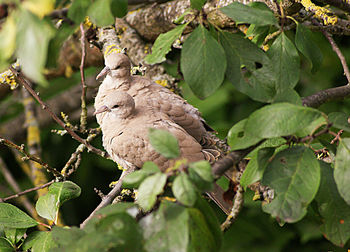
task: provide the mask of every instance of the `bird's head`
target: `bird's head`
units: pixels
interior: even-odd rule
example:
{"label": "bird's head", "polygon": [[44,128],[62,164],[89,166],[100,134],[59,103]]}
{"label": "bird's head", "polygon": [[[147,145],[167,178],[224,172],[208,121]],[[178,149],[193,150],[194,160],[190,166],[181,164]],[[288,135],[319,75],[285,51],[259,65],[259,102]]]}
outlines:
{"label": "bird's head", "polygon": [[128,117],[133,113],[135,108],[135,104],[134,100],[128,93],[121,91],[113,91],[115,92],[111,92],[105,97],[105,101],[104,104],[95,111],[94,114],[95,115],[102,113],[106,113],[106,116],[112,120],[113,119],[124,119]]}
{"label": "bird's head", "polygon": [[131,65],[129,57],[123,53],[115,53],[113,52],[105,57],[105,66],[99,74],[97,75],[96,80],[97,80],[107,75],[111,76],[113,78],[126,78],[130,76]]}

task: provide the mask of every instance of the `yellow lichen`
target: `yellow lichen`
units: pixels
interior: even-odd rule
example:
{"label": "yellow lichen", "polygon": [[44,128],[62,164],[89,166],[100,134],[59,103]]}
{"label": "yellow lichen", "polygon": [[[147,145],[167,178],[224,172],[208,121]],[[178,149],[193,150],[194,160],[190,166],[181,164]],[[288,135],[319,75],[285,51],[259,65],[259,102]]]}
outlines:
{"label": "yellow lichen", "polygon": [[167,87],[168,85],[168,81],[166,80],[157,80],[154,82],[162,86]]}
{"label": "yellow lichen", "polygon": [[117,53],[121,53],[122,50],[120,49],[118,45],[114,44],[109,45],[107,46],[105,51],[104,53],[104,57],[108,56],[109,55],[114,52]]}
{"label": "yellow lichen", "polygon": [[300,0],[297,2],[299,2],[304,6],[306,10],[314,13],[316,17],[317,18],[323,20],[324,25],[335,25],[338,21],[338,17],[333,14],[327,8],[318,6],[311,2],[311,0]]}

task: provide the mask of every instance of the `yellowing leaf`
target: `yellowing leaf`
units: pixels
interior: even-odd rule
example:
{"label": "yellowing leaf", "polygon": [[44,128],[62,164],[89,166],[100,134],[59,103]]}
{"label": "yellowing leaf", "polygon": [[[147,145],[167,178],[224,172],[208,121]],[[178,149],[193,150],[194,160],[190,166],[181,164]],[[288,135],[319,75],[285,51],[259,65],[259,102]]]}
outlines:
{"label": "yellowing leaf", "polygon": [[0,32],[0,38],[1,36],[0,45],[0,60],[6,60],[10,58],[14,52],[16,43],[16,25],[14,19],[10,16],[9,16],[4,23]]}
{"label": "yellowing leaf", "polygon": [[24,8],[28,9],[29,10],[36,15],[41,18],[53,11],[55,2],[55,0],[28,0],[23,3]]}

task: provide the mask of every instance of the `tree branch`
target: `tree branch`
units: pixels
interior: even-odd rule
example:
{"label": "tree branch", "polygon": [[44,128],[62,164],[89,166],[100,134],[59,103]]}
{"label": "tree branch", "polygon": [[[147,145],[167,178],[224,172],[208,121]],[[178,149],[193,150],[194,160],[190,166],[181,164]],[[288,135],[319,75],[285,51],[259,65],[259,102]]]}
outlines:
{"label": "tree branch", "polygon": [[348,83],[347,85],[339,87],[322,90],[312,95],[302,98],[302,102],[304,106],[316,108],[327,102],[331,101],[344,99],[350,97],[350,86]]}
{"label": "tree branch", "polygon": [[87,88],[85,80],[84,71],[85,57],[86,51],[85,47],[85,42],[86,38],[85,37],[85,33],[83,23],[80,24],[81,38],[80,37],[81,45],[81,58],[80,71],[82,88],[81,99],[81,108],[80,127],[82,131],[86,131],[87,120],[87,116],[86,99],[86,92]]}
{"label": "tree branch", "polygon": [[93,218],[96,212],[102,208],[112,203],[115,198],[119,195],[122,189],[122,183],[125,176],[130,173],[136,170],[136,167],[132,167],[134,168],[129,168],[128,170],[124,170],[120,177],[118,181],[115,185],[113,189],[107,194],[109,195],[104,196],[101,202],[93,211],[89,216],[89,217],[82,222],[80,226],[80,228],[84,228],[88,221]]}
{"label": "tree branch", "polygon": [[70,134],[74,139],[87,146],[88,150],[93,152],[103,157],[107,157],[105,152],[98,149],[89,144],[85,139],[83,139],[79,136],[60,119],[53,113],[51,109],[48,105],[44,103],[38,95],[30,86],[27,81],[23,77],[21,73],[16,71],[14,68],[10,67],[10,69],[16,76],[16,77],[20,83],[21,84],[30,92],[33,97],[37,100],[44,110],[46,110],[54,120]]}

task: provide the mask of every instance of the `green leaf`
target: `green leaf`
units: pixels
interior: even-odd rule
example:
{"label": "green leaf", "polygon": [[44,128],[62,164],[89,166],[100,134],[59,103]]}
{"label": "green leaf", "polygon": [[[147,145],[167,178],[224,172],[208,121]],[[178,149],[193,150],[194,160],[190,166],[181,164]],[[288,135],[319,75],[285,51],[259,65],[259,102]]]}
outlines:
{"label": "green leaf", "polygon": [[[244,135],[239,137],[237,134],[230,134],[234,137],[228,142],[231,143],[232,150],[246,148],[257,143],[262,139],[283,136],[292,135],[301,130],[306,134],[310,134],[316,128],[309,128],[309,125],[316,121],[318,126],[320,121],[326,121],[322,119],[323,115],[321,112],[315,109],[286,103],[275,103],[277,104],[268,105],[252,113],[244,124]],[[310,132],[306,132],[306,127]],[[241,129],[243,123],[240,126]]]}
{"label": "green leaf", "polygon": [[180,156],[180,151],[177,139],[170,133],[169,132],[165,130],[157,129],[150,128],[148,134],[149,139],[152,146],[156,151],[165,157],[169,159],[176,158]]}
{"label": "green leaf", "polygon": [[342,112],[332,112],[334,113],[330,113],[328,116],[329,121],[334,125],[331,126],[338,128],[338,129],[342,129],[348,132],[350,132],[350,125],[348,121],[349,116],[346,113]]}
{"label": "green leaf", "polygon": [[140,185],[138,193],[136,197],[136,201],[139,205],[144,211],[148,211],[152,209],[152,208],[156,202],[157,198],[158,195],[163,192],[163,189],[166,183],[167,178],[166,174],[159,172],[145,179]]}
{"label": "green leaf", "polygon": [[50,232],[42,231],[39,237],[38,236],[34,243],[31,250],[35,252],[35,251],[46,252],[51,251],[49,250],[53,248],[57,246],[56,245],[53,240],[52,237],[52,233]]}
{"label": "green leaf", "polygon": [[321,216],[323,220],[322,224],[320,228],[325,237],[333,243],[339,246],[343,246],[349,240],[350,236],[350,214],[350,208],[339,194],[338,190],[333,177],[333,170],[330,165],[320,161],[321,167],[321,182],[320,187],[318,193],[316,197],[316,201],[318,204],[318,209]]}
{"label": "green leaf", "polygon": [[181,53],[181,70],[184,75],[185,82],[188,84],[193,92],[198,98],[203,99],[209,96],[215,92],[223,82],[226,69],[226,58],[225,53],[222,47],[210,34],[203,25],[199,25],[185,41]]}
{"label": "green leaf", "polygon": [[188,251],[201,251],[205,252],[218,251],[218,247],[217,249],[216,244],[215,238],[213,234],[209,228],[204,216],[198,209],[193,208],[189,208],[188,211],[190,215],[190,245]]}
{"label": "green leaf", "polygon": [[57,213],[58,213],[59,206],[55,203],[57,203],[57,199],[55,195],[50,193],[48,193],[38,198],[36,205],[35,207],[38,214],[42,217],[50,220],[55,221]]}
{"label": "green leaf", "polygon": [[90,1],[82,0],[74,0],[69,8],[67,17],[75,22],[75,23],[80,24],[85,18],[87,14],[87,10],[91,4],[91,2]]}
{"label": "green leaf", "polygon": [[323,55],[320,49],[314,39],[313,36],[312,32],[305,26],[299,23],[298,22],[297,26],[295,38],[295,44],[298,49],[309,61],[312,67],[311,72],[314,73],[319,69],[322,63],[323,57]]}
{"label": "green leaf", "polygon": [[128,8],[128,4],[127,0],[111,0],[111,11],[113,16],[121,18],[125,16],[127,14]]}
{"label": "green leaf", "polygon": [[31,232],[25,240],[22,246],[22,249],[26,251],[32,248],[34,243],[37,241],[44,232],[42,231],[33,231],[35,232]]}
{"label": "green leaf", "polygon": [[0,225],[1,225],[8,228],[27,228],[35,226],[39,223],[36,221],[21,210],[14,206],[10,204],[6,203],[0,203]]}
{"label": "green leaf", "polygon": [[266,25],[278,25],[277,19],[271,11],[266,9],[256,8],[246,5],[242,4],[238,2],[234,2],[229,5],[219,9],[221,11],[226,15],[231,18],[238,23],[244,23],[253,24],[261,26]]}
{"label": "green leaf", "polygon": [[[269,58],[264,52],[248,39],[246,39],[240,35],[227,32],[219,32],[219,40],[223,47],[226,54],[227,62],[226,77],[239,91],[258,101],[269,102],[275,95],[275,89],[274,74],[271,67],[272,63]],[[244,68],[241,73],[241,66],[244,66]]]}
{"label": "green leaf", "polygon": [[280,221],[292,223],[300,220],[305,216],[308,204],[312,201],[316,194],[320,183],[320,167],[319,163],[311,150],[305,147],[299,146],[286,149],[278,153],[273,160],[267,167],[263,176],[262,183],[274,189],[275,197],[272,202],[263,206],[263,210],[275,217]]}
{"label": "green leaf", "polygon": [[123,187],[126,188],[132,189],[134,188],[138,188],[142,181],[147,177],[152,174],[156,173],[160,171],[158,167],[152,162],[147,161],[147,162],[144,163],[143,168],[143,169],[135,171],[125,176],[125,177],[123,180]]}
{"label": "green leaf", "polygon": [[[4,228],[5,236],[12,244],[16,244],[21,240],[25,233],[27,229],[28,228],[6,228],[6,227]],[[1,252],[1,248],[0,250]]]}
{"label": "green leaf", "polygon": [[346,203],[350,205],[350,165],[349,167],[350,161],[350,138],[342,138],[337,149],[337,154],[335,158],[335,162],[334,177],[339,192],[341,196],[342,196]]}
{"label": "green leaf", "polygon": [[186,27],[188,23],[177,26],[176,28],[175,28],[165,33],[159,35],[154,43],[153,47],[152,48],[152,53],[146,56],[145,59],[146,63],[151,64],[155,64],[160,63],[166,60],[165,56],[166,56],[167,53],[171,51],[171,47],[174,41],[180,37],[183,31]]}
{"label": "green leaf", "polygon": [[62,246],[66,246],[72,243],[72,242],[76,242],[79,239],[85,235],[85,233],[83,230],[76,227],[72,227],[68,228],[69,227],[64,227],[54,226],[51,231],[52,235],[52,239],[59,247]]}
{"label": "green leaf", "polygon": [[252,156],[241,177],[240,182],[244,189],[246,190],[247,186],[252,184],[260,180],[261,180],[262,177],[269,160],[274,153],[275,149],[276,148],[269,147],[265,147],[267,148],[262,148],[260,149]]}
{"label": "green leaf", "polygon": [[220,223],[215,212],[211,206],[209,205],[208,201],[202,198],[203,197],[198,197],[194,207],[198,209],[203,215],[209,228],[209,229],[214,237],[216,250],[219,252],[223,241],[223,232],[222,232],[220,227]]}
{"label": "green leaf", "polygon": [[34,81],[40,84],[46,84],[46,81],[43,75],[44,66],[46,62],[49,41],[55,35],[55,31],[49,23],[45,19],[41,20],[36,16],[32,14],[28,11],[22,10],[18,23],[17,40],[17,56],[19,60],[23,73],[29,78]]}
{"label": "green leaf", "polygon": [[174,195],[178,201],[187,206],[192,206],[194,205],[197,198],[197,194],[195,186],[192,183],[187,174],[183,173],[180,173],[175,179],[172,186],[172,190]]}
{"label": "green leaf", "polygon": [[148,251],[165,251],[172,252],[187,251],[189,240],[189,214],[186,208],[174,203],[163,201],[158,210],[145,217],[141,219],[140,224],[142,228],[145,241],[144,248]]}
{"label": "green leaf", "polygon": [[268,54],[272,62],[274,62],[273,66],[277,81],[276,82],[276,87],[277,95],[282,94],[290,89],[294,88],[299,80],[300,72],[300,59],[297,51],[294,45],[283,31],[276,39],[269,50],[268,49]]}
{"label": "green leaf", "polygon": [[210,166],[209,162],[205,161],[197,161],[199,162],[191,163],[190,162],[189,167],[188,169],[189,173],[189,177],[190,179],[199,190],[203,192],[205,191],[209,191],[213,189],[213,184],[214,178],[212,172],[211,166]]}
{"label": "green leaf", "polygon": [[98,26],[101,27],[113,24],[115,20],[112,14],[111,7],[111,0],[97,0],[90,4],[90,5],[87,11],[87,15],[90,17],[92,22]]}
{"label": "green leaf", "polygon": [[5,238],[1,237],[0,238],[0,251],[3,252],[12,252],[16,251],[12,246]]}
{"label": "green leaf", "polygon": [[206,0],[190,0],[191,6],[193,8],[199,10],[201,10],[203,6],[206,2]]}
{"label": "green leaf", "polygon": [[49,188],[49,192],[57,197],[58,203],[56,203],[60,206],[65,202],[68,200],[76,198],[80,196],[81,192],[81,191],[80,187],[71,181],[65,181],[63,182],[57,182],[52,184]]}

